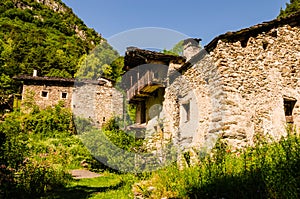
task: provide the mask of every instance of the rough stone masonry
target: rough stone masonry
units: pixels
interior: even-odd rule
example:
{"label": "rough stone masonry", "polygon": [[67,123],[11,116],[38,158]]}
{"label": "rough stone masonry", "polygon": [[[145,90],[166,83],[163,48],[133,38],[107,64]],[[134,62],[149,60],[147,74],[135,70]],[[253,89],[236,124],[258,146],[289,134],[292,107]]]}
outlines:
{"label": "rough stone masonry", "polygon": [[[192,146],[202,146],[211,142],[213,143],[219,136],[228,141],[230,145],[238,148],[253,144],[257,136],[262,136],[268,139],[278,139],[286,134],[287,125],[293,126],[293,130],[299,131],[300,123],[300,84],[299,80],[300,76],[300,15],[299,13],[288,18],[282,19],[278,19],[232,33],[230,32],[220,36],[215,39],[205,47],[206,54],[202,52],[198,53],[189,61],[189,65],[182,66],[180,70],[194,92],[197,99],[198,117],[198,129],[191,143]],[[202,55],[202,59],[198,59]]]}
{"label": "rough stone masonry", "polygon": [[[235,32],[231,32],[218,36],[200,51],[195,46],[195,42],[187,39],[185,48],[184,57],[175,58],[149,51],[148,55],[143,49],[131,49],[125,56],[126,68],[134,68],[136,63],[149,64],[157,63],[161,61],[168,65],[168,84],[165,89],[162,104],[163,118],[159,118],[164,122],[163,132],[166,143],[171,140],[184,150],[195,149],[211,149],[219,138],[225,140],[234,148],[240,148],[251,145],[259,138],[274,140],[286,135],[288,126],[299,133],[300,121],[300,81],[300,13],[287,18],[277,19]],[[143,62],[137,60],[139,52],[146,58]],[[172,74],[181,73],[178,77],[172,80]],[[151,146],[156,144],[150,139]],[[182,63],[177,60],[187,60]],[[147,98],[143,99],[147,103]]]}

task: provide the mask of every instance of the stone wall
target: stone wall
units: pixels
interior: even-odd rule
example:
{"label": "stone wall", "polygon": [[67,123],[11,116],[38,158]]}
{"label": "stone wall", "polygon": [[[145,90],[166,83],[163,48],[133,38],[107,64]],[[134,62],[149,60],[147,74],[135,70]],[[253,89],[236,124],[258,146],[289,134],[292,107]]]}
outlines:
{"label": "stone wall", "polygon": [[[58,104],[59,101],[63,101],[65,107],[70,107],[72,99],[73,87],[68,84],[65,85],[61,84],[47,84],[49,85],[41,84],[24,84],[23,87],[22,96],[23,104],[27,99],[31,102],[35,102],[39,107],[44,108],[48,107],[48,106],[52,107],[57,104]],[[67,93],[65,94],[62,93]]]}
{"label": "stone wall", "polygon": [[[175,105],[181,106],[180,99],[175,99],[174,96],[182,96],[177,92],[193,92],[195,96],[199,113],[196,119],[197,130],[194,130],[194,134],[189,147],[211,148],[220,136],[227,141],[231,146],[239,148],[250,145],[260,136],[272,140],[278,139],[286,134],[287,123],[284,106],[284,99],[288,100],[292,99],[297,100],[292,113],[294,129],[299,131],[300,121],[300,85],[299,81],[300,75],[300,28],[287,25],[259,34],[254,37],[250,37],[246,45],[242,45],[240,41],[234,42],[219,41],[216,48],[183,73],[185,84],[179,77],[173,85],[174,89],[166,93],[166,107],[174,107],[170,111],[175,113],[174,118],[183,116]],[[173,132],[178,135],[184,133],[181,129],[179,121],[171,123]],[[188,87],[181,86],[189,83]]]}
{"label": "stone wall", "polygon": [[114,116],[122,116],[123,112],[123,95],[119,91],[114,88],[110,82],[100,85],[96,82],[84,83],[79,82],[76,85],[74,90],[72,106],[74,115],[88,119],[91,119],[96,125],[101,127],[107,122]]}
{"label": "stone wall", "polygon": [[120,92],[110,85],[109,86],[105,86],[99,87],[98,88],[96,95],[96,119],[100,126],[101,126],[107,122],[114,116],[117,116],[122,117],[123,113],[123,96]]}
{"label": "stone wall", "polygon": [[[205,57],[183,74],[179,74],[173,83],[172,80],[166,90],[164,109],[167,112],[166,117],[166,126],[165,128],[166,132],[171,132],[174,142],[184,150],[188,148],[196,147],[197,148],[212,148],[218,136],[217,132],[223,130],[222,120],[223,118],[223,107],[222,102],[225,98],[222,85],[219,74],[216,67],[212,62],[212,61],[208,54]],[[189,103],[190,116],[189,121],[185,121],[186,114],[184,110],[187,103]]]}
{"label": "stone wall", "polygon": [[[206,54],[180,75],[166,88],[163,108],[166,113],[164,130],[167,137],[172,137],[175,143],[179,144],[183,150],[190,148],[211,149],[219,137],[225,139],[233,147],[239,148],[251,145],[260,137],[271,140],[275,140],[286,135],[287,122],[284,104],[285,99],[297,101],[292,112],[293,126],[299,133],[300,120],[300,27],[285,25],[249,38],[246,44],[239,41],[232,42],[219,40],[216,47],[210,52]],[[195,121],[187,129],[188,123],[182,122],[186,114],[183,110],[187,101],[191,102],[190,106],[191,112],[190,119]],[[170,70],[181,68],[171,64]]]}
{"label": "stone wall", "polygon": [[98,121],[94,118],[96,118],[96,93],[98,89],[98,87],[97,83],[86,83],[76,82],[74,87],[74,91],[72,103],[72,108],[74,115],[80,117],[92,120],[95,122]]}
{"label": "stone wall", "polygon": [[24,81],[22,97],[23,104],[28,102],[31,103],[33,102],[43,109],[47,107],[52,107],[56,105],[61,101],[64,101],[64,106],[70,108],[75,116],[77,116],[91,120],[98,126],[102,126],[114,116],[122,116],[123,112],[123,97],[122,93],[115,89],[110,81],[102,81],[101,85],[98,81],[75,82],[75,86],[73,81],[67,82],[57,81],[53,82],[47,81],[47,77],[43,82],[43,77],[37,77],[42,80],[36,80],[30,77]]}
{"label": "stone wall", "polygon": [[233,145],[240,146],[252,143],[256,134],[277,139],[286,134],[286,122],[284,108],[284,98],[291,98],[297,100],[293,113],[294,123],[299,131],[300,123],[299,109],[300,91],[299,83],[300,73],[300,28],[287,25],[256,35],[256,37],[250,37],[246,46],[242,47],[240,40],[231,44],[220,40],[217,46],[210,54],[214,61],[218,69],[226,96],[224,103],[223,101],[225,116],[223,120],[224,124],[231,124],[223,132],[223,137],[229,140]]}

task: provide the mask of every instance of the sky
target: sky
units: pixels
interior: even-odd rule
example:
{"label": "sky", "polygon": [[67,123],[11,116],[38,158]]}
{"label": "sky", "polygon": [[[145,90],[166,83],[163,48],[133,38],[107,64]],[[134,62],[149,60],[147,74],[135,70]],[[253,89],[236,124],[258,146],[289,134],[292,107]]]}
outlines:
{"label": "sky", "polygon": [[[159,41],[167,41],[170,37],[178,39],[182,36],[202,39],[201,44],[203,46],[209,43],[212,39],[221,34],[231,31],[236,31],[260,23],[274,19],[278,16],[281,8],[285,8],[286,3],[290,0],[200,0],[147,0],[61,0],[68,6],[73,9],[74,13],[83,20],[88,27],[93,28],[111,43],[117,45],[126,38],[136,38],[140,35],[144,35],[140,39],[146,40],[150,37],[156,37],[158,32],[168,36],[161,37]],[[155,44],[152,47],[144,43],[144,46],[137,47],[160,48],[162,47]],[[138,45],[130,40],[121,45]],[[168,43],[163,47],[169,48]]]}

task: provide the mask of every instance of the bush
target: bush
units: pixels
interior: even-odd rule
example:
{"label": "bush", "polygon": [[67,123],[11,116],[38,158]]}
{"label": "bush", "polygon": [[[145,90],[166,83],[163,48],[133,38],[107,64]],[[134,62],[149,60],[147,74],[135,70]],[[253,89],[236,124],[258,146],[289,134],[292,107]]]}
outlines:
{"label": "bush", "polygon": [[0,123],[0,138],[1,143],[0,148],[0,182],[1,186],[0,191],[0,199],[3,194],[6,198],[17,197],[21,195],[30,196],[39,196],[57,187],[63,186],[69,181],[70,177],[67,170],[71,168],[80,168],[80,162],[84,160],[92,162],[93,158],[74,133],[75,132],[72,123],[72,116],[69,110],[62,107],[62,103],[52,108],[48,108],[44,110],[39,110],[34,104],[31,109],[31,113],[14,112],[7,115],[4,121]]}
{"label": "bush", "polygon": [[29,158],[24,161],[24,165],[22,167],[17,173],[16,180],[18,185],[18,189],[25,191],[26,194],[30,196],[38,196],[42,195],[51,190],[55,188],[62,187],[67,184],[67,182],[71,179],[71,175],[66,172],[65,168],[61,165],[54,165],[50,162],[46,160],[38,161]]}

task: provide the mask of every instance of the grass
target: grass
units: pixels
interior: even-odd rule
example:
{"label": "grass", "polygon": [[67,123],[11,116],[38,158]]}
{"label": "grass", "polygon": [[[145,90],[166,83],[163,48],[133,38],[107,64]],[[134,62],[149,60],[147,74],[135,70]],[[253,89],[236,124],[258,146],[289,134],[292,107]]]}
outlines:
{"label": "grass", "polygon": [[48,193],[48,196],[42,197],[44,199],[83,199],[87,198],[92,199],[123,199],[134,198],[131,189],[132,185],[138,180],[131,174],[115,174],[107,172],[104,172],[102,176],[95,178],[87,179],[73,180],[69,185],[64,188],[58,189],[51,193]]}
{"label": "grass", "polygon": [[[282,138],[279,142],[268,143],[263,140],[259,141],[257,145],[241,151],[232,152],[223,142],[217,144],[213,154],[204,158],[196,165],[179,170],[175,164],[154,173],[151,179],[133,186],[140,194],[149,198],[221,198],[282,198],[300,198],[300,136],[289,134],[286,138]],[[154,187],[150,193],[149,187]]]}

